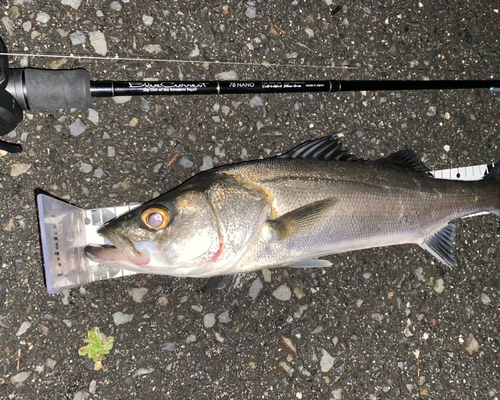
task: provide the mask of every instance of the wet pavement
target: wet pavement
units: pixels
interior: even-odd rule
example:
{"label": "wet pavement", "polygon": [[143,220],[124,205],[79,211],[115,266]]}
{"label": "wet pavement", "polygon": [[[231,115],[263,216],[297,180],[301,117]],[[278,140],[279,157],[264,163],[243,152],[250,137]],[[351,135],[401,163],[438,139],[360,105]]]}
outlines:
{"label": "wet pavement", "polygon": [[[460,221],[455,250],[459,267],[446,268],[417,246],[409,245],[330,256],[333,268],[272,270],[248,275],[235,287],[206,294],[200,291],[206,281],[142,275],[93,283],[50,297],[45,288],[34,193],[38,187],[85,209],[147,201],[199,172],[223,164],[277,155],[308,139],[327,134],[339,134],[347,150],[366,158],[377,158],[407,147],[416,151],[431,170],[488,163],[500,160],[498,115],[500,110],[500,95],[484,90],[431,91],[316,94],[280,94],[93,99],[92,110],[26,112],[24,121],[5,140],[23,144],[24,152],[0,156],[0,399],[387,399],[391,398],[492,399],[500,397],[500,268],[498,218],[488,215]],[[12,0],[2,3],[1,34],[11,53],[29,53],[62,57],[10,57],[10,67],[86,68],[93,80],[342,79],[499,79],[499,6],[493,2],[322,2],[229,2],[216,5],[198,1],[148,2],[144,1]],[[78,354],[89,329],[96,326],[116,341],[97,372],[91,359]]]}

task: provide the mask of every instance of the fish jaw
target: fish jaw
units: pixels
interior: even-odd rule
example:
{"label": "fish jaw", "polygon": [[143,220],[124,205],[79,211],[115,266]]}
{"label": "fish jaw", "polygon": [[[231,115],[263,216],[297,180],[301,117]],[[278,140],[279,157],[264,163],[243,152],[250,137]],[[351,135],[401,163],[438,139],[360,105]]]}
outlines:
{"label": "fish jaw", "polygon": [[91,260],[98,263],[115,262],[132,264],[137,267],[144,267],[148,266],[151,260],[149,251],[142,247],[140,251],[131,240],[108,230],[105,232],[100,232],[104,237],[110,241],[113,245],[89,245],[85,246],[84,251],[85,256]]}

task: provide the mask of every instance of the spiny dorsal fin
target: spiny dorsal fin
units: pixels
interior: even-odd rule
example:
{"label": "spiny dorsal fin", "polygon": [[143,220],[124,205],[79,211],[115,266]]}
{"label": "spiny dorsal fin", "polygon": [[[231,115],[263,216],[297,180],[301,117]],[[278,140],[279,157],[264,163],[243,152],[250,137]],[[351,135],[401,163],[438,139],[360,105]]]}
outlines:
{"label": "spiny dorsal fin", "polygon": [[451,266],[456,266],[457,264],[455,258],[453,254],[453,242],[456,226],[450,223],[446,226],[440,231],[429,237],[424,240],[424,242],[419,244],[422,248],[428,251],[446,265]]}
{"label": "spiny dorsal fin", "polygon": [[423,163],[415,152],[411,150],[401,150],[392,154],[385,158],[375,161],[378,163],[387,163],[404,167],[407,167],[426,174],[430,174],[430,169]]}
{"label": "spiny dorsal fin", "polygon": [[322,138],[308,141],[301,144],[277,158],[298,159],[313,159],[333,161],[358,161],[363,160],[351,154],[341,148],[342,146],[340,142],[333,136],[329,136]]}

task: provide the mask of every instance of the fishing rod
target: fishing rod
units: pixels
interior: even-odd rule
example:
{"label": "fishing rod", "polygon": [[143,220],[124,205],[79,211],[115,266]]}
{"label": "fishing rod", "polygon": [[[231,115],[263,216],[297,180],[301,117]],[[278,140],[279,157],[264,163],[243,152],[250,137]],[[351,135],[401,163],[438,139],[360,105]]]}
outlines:
{"label": "fishing rod", "polygon": [[[0,37],[0,102],[0,136],[7,134],[16,128],[17,124],[23,120],[23,110],[81,109],[91,108],[93,97],[139,96],[148,95],[200,95],[276,93],[325,92],[345,92],[399,90],[487,89],[500,92],[500,80],[351,80],[271,81],[95,81],[91,81],[89,72],[82,68],[67,70],[51,70],[27,68],[9,70],[7,48]],[[23,150],[19,144],[10,143],[0,140],[0,149],[14,154]]]}

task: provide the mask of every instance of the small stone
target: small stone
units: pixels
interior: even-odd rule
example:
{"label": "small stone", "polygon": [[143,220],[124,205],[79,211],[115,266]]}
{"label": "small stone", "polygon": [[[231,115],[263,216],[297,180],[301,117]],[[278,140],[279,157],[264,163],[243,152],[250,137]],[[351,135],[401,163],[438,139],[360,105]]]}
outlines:
{"label": "small stone", "polygon": [[23,322],[16,333],[16,336],[20,336],[24,334],[31,326],[31,323],[27,321],[26,321],[24,322]]}
{"label": "small stone", "polygon": [[190,160],[185,156],[184,156],[179,160],[178,164],[184,168],[185,169],[189,169],[194,165],[192,161]]}
{"label": "small stone", "polygon": [[219,332],[214,331],[215,338],[219,343],[223,343],[224,342],[224,338],[222,336]]}
{"label": "small stone", "polygon": [[160,306],[164,306],[168,304],[168,298],[164,296],[160,297],[159,297],[157,301]]}
{"label": "small stone", "polygon": [[50,16],[50,15],[44,12],[38,12],[37,15],[36,20],[41,23],[44,24],[48,23],[51,17]]}
{"label": "small stone", "polygon": [[150,374],[156,370],[153,368],[141,368],[137,370],[133,375],[134,378],[141,376]]}
{"label": "small stone", "polygon": [[252,6],[248,6],[250,7],[247,7],[245,14],[248,18],[252,19],[256,17],[256,7]]}
{"label": "small stone", "polygon": [[444,145],[444,147],[443,147],[445,152],[449,152],[450,150],[450,146],[448,145]]}
{"label": "small stone", "polygon": [[261,278],[256,278],[253,282],[249,290],[249,296],[253,299],[251,300],[255,300],[262,289],[263,287],[263,285],[260,279]]}
{"label": "small stone", "polygon": [[372,274],[368,272],[363,274],[363,277],[365,280],[369,280],[371,278]]}
{"label": "small stone", "polygon": [[114,157],[115,157],[115,147],[113,146],[108,146],[107,149],[107,157],[111,158]]}
{"label": "small stone", "polygon": [[89,393],[91,394],[95,394],[96,390],[97,382],[96,380],[92,380],[89,385]]}
{"label": "small stone", "polygon": [[99,121],[99,112],[91,108],[89,108],[88,111],[88,118],[93,124],[98,125]]}
{"label": "small stone", "polygon": [[229,13],[229,5],[225,4],[227,5],[225,5],[221,7],[222,9],[223,14],[226,15]]}
{"label": "small stone", "polygon": [[84,33],[78,30],[76,30],[69,35],[69,37],[73,46],[78,46],[76,45],[84,44],[86,41],[86,37]]}
{"label": "small stone", "polygon": [[104,176],[104,172],[102,168],[99,167],[95,169],[94,174],[93,174],[95,178],[99,179],[103,177]]}
{"label": "small stone", "polygon": [[154,21],[154,17],[150,16],[144,14],[142,17],[142,21],[145,26],[152,26],[152,25]]}
{"label": "small stone", "polygon": [[129,125],[131,127],[135,127],[137,126],[139,121],[137,117],[134,117],[130,120]]}
{"label": "small stone", "polygon": [[259,95],[255,95],[250,101],[249,103],[251,108],[257,107],[259,106],[263,106],[264,104],[262,99]]}
{"label": "small stone", "polygon": [[218,116],[213,116],[211,117],[215,124],[216,123],[220,123],[221,121],[220,117]]}
{"label": "small stone", "polygon": [[117,312],[113,314],[113,319],[116,326],[117,324],[117,326],[125,324],[132,321],[134,314],[125,314],[121,312]]}
{"label": "small stone", "polygon": [[199,312],[201,313],[203,310],[203,306],[201,305],[192,305],[191,307],[194,311]]}
{"label": "small stone", "polygon": [[429,106],[428,110],[426,114],[427,116],[432,117],[436,116],[437,112],[437,108],[434,106]]}
{"label": "small stone", "polygon": [[75,137],[79,136],[86,131],[88,127],[82,122],[80,118],[77,118],[73,123],[68,126],[71,136]]}
{"label": "small stone", "polygon": [[88,33],[90,41],[91,44],[97,54],[104,56],[106,56],[107,52],[107,45],[104,34],[102,32],[92,31]]}
{"label": "small stone", "polygon": [[186,344],[192,343],[196,341],[197,340],[195,335],[189,335],[186,339]]}
{"label": "small stone", "polygon": [[338,389],[334,389],[331,394],[333,399],[334,400],[342,400],[342,389],[340,388]]}
{"label": "small stone", "polygon": [[486,305],[490,304],[491,300],[489,296],[485,293],[482,293],[480,297],[481,302],[485,305]]}
{"label": "small stone", "polygon": [[229,70],[231,71],[227,71],[216,74],[215,77],[216,80],[236,80],[238,79],[237,72],[234,70]]}
{"label": "small stone", "polygon": [[112,1],[110,5],[110,9],[113,11],[117,11],[118,12],[122,10],[122,4],[118,1]]}
{"label": "small stone", "polygon": [[82,0],[61,0],[61,4],[69,6],[76,10],[78,9],[81,4]]}
{"label": "small stone", "polygon": [[191,58],[198,57],[200,55],[200,51],[199,50],[198,45],[195,44],[195,48],[190,52],[189,57]]}
{"label": "small stone", "polygon": [[20,18],[21,16],[20,12],[19,11],[19,7],[15,6],[13,6],[9,8],[8,13],[9,18],[13,19],[11,20],[16,20]]}
{"label": "small stone", "polygon": [[294,295],[299,299],[303,298],[305,295],[303,291],[300,287],[296,286],[293,290]]}
{"label": "small stone", "polygon": [[291,291],[289,287],[285,284],[284,284],[280,286],[272,293],[275,298],[282,301],[287,301],[291,299]]}
{"label": "small stone", "polygon": [[[261,270],[264,280],[266,283],[270,283],[272,279],[271,271],[269,269],[265,268]],[[245,158],[241,157],[241,155],[240,154],[240,158],[245,159]],[[248,158],[248,157],[246,158],[247,160]]]}
{"label": "small stone", "polygon": [[434,285],[433,288],[438,294],[442,293],[443,292],[445,288],[444,284],[444,280],[440,278],[436,280]]}
{"label": "small stone", "polygon": [[133,288],[128,291],[129,296],[131,296],[133,300],[137,303],[142,303],[144,299],[144,298],[148,292],[148,289],[146,288]]}
{"label": "small stone", "polygon": [[160,345],[160,349],[163,350],[165,350],[171,352],[175,351],[176,346],[176,342],[170,342],[168,341]]}
{"label": "small stone", "polygon": [[16,163],[11,165],[11,170],[10,174],[12,177],[16,177],[25,173],[31,168],[31,165],[22,163]]}
{"label": "small stone", "polygon": [[229,314],[229,311],[225,311],[219,315],[218,318],[219,323],[224,324],[226,324],[232,321],[232,320]]}
{"label": "small stone", "polygon": [[314,31],[312,29],[308,28],[306,28],[305,31],[309,38],[313,38],[314,36]]}
{"label": "small stone", "polygon": [[212,328],[215,324],[216,322],[215,315],[214,313],[210,313],[205,315],[203,320],[205,328],[210,329],[208,328]]}
{"label": "small stone", "polygon": [[14,23],[9,17],[5,16],[1,18],[1,20],[8,34],[11,36],[14,34],[14,30],[15,26]]}
{"label": "small stone", "polygon": [[162,52],[162,49],[160,45],[158,44],[151,44],[144,46],[142,49],[151,54],[158,54]]}
{"label": "small stone", "polygon": [[330,371],[334,364],[335,360],[335,358],[330,355],[325,349],[322,349],[322,353],[320,363],[320,367],[322,372],[325,373]]}
{"label": "small stone", "polygon": [[31,21],[27,21],[22,24],[22,26],[24,31],[26,32],[30,32],[32,28],[32,24]]}
{"label": "small stone", "polygon": [[114,96],[116,97],[112,97],[113,101],[118,104],[123,104],[128,102],[131,101],[132,97],[133,96]]}
{"label": "small stone", "polygon": [[472,334],[469,334],[469,335],[465,341],[464,343],[464,347],[467,352],[471,355],[472,355],[476,352],[478,352],[480,348],[479,344]]}
{"label": "small stone", "polygon": [[153,169],[153,173],[158,173],[162,167],[163,165],[163,163],[159,163],[155,165]]}
{"label": "small stone", "polygon": [[23,382],[27,380],[31,374],[33,372],[29,371],[23,371],[25,372],[21,372],[11,377],[10,381],[14,386],[19,387],[23,385]]}
{"label": "small stone", "polygon": [[80,172],[85,173],[90,173],[93,169],[92,165],[91,165],[87,163],[81,162],[79,168]]}
{"label": "small stone", "polygon": [[213,168],[213,160],[211,156],[207,155],[203,157],[203,163],[201,167],[200,165],[200,171],[205,171]]}
{"label": "small stone", "polygon": [[393,43],[389,49],[388,52],[388,54],[394,58],[396,58],[398,56],[399,52],[395,43]]}
{"label": "small stone", "polygon": [[56,367],[57,362],[51,358],[47,358],[46,363],[45,361],[45,365],[51,369],[54,369],[55,365]]}

